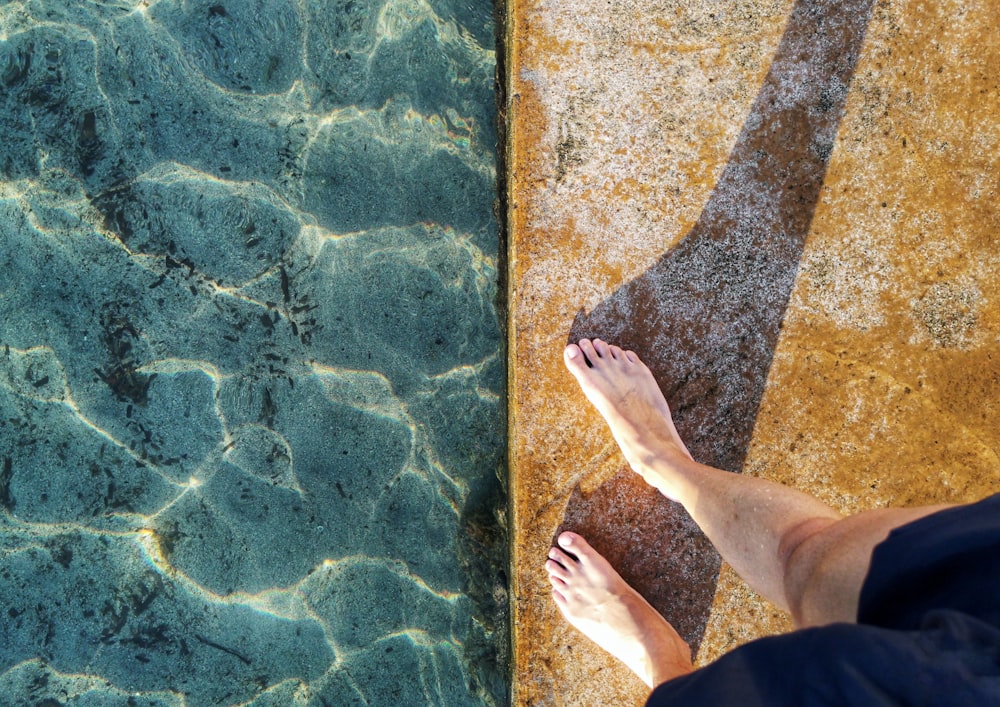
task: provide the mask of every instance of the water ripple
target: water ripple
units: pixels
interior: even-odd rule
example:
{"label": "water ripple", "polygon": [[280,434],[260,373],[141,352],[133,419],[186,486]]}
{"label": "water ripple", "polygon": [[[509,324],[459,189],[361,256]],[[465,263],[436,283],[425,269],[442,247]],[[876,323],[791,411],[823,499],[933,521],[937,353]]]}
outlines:
{"label": "water ripple", "polygon": [[495,181],[492,4],[357,0],[124,0],[82,3],[23,0],[0,4],[0,271],[0,546],[0,692],[13,701],[121,705],[493,704],[504,701],[502,590],[502,536],[492,515],[503,505],[495,472],[503,460],[503,365],[496,299],[498,240],[492,209]]}

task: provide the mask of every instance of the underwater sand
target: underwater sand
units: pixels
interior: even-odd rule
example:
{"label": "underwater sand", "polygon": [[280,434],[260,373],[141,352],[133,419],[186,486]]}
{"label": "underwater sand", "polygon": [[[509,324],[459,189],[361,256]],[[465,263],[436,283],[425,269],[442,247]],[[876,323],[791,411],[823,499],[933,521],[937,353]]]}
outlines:
{"label": "underwater sand", "polygon": [[494,33],[491,3],[411,0],[31,0],[0,3],[0,524],[0,699],[4,704],[143,705],[493,705],[506,700],[506,607],[502,507],[504,361],[496,303],[498,243],[495,201]]}

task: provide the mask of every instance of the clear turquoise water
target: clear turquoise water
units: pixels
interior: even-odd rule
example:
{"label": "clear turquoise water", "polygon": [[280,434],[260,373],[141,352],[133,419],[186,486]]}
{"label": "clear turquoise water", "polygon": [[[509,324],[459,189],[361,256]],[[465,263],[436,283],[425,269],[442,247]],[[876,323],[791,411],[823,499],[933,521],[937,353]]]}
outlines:
{"label": "clear turquoise water", "polygon": [[498,227],[492,210],[496,189],[493,7],[482,0],[0,0],[0,517],[0,703],[34,705],[493,705],[506,701],[506,609],[502,499],[504,365],[497,303]]}

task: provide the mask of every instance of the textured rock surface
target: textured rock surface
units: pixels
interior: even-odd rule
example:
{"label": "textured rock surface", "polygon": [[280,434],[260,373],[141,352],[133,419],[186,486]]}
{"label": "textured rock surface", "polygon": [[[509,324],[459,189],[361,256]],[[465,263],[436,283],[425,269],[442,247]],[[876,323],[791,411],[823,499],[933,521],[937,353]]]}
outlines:
{"label": "textured rock surface", "polygon": [[810,490],[845,513],[880,506],[976,499],[1000,488],[996,415],[1000,402],[1000,293],[996,291],[1000,127],[999,42],[988,30],[1000,17],[988,2],[927,4],[902,0],[699,2],[586,2],[569,6],[542,0],[515,0],[509,7],[512,407],[512,461],[516,703],[533,705],[642,703],[643,685],[564,625],[550,600],[542,566],[547,546],[561,526],[584,531],[696,646],[701,664],[751,638],[789,628],[787,617],[750,592],[715,555],[684,514],[634,481],[600,421],[562,368],[561,348],[571,338],[597,335],[633,348],[650,363],[697,458],[734,471],[759,475]]}

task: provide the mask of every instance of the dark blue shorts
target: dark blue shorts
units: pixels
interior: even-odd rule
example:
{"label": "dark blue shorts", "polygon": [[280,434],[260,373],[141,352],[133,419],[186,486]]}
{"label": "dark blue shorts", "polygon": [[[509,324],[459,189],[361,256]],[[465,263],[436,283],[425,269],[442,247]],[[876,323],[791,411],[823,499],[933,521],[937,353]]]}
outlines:
{"label": "dark blue shorts", "polygon": [[894,530],[874,551],[869,572],[862,587],[857,624],[835,624],[757,640],[737,648],[706,667],[656,687],[646,706],[791,706],[832,705],[850,707],[877,705],[961,706],[1000,705],[1000,493],[976,504],[944,510]]}

